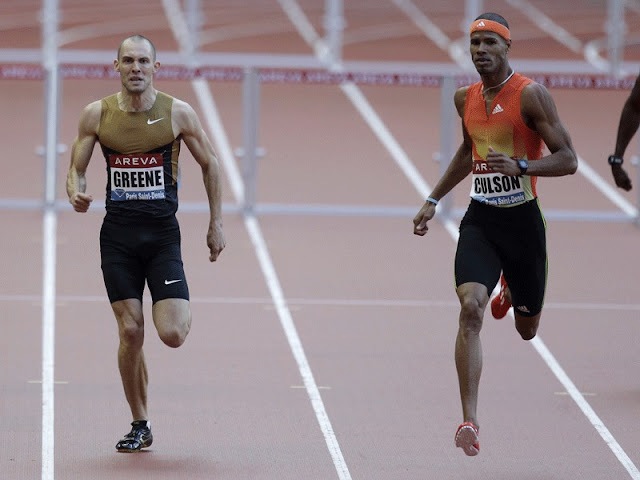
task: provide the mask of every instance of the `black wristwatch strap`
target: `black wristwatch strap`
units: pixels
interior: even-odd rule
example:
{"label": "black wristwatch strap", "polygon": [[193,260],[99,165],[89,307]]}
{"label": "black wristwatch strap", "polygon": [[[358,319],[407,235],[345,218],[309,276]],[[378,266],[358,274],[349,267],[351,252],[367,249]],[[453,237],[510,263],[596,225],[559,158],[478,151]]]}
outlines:
{"label": "black wristwatch strap", "polygon": [[623,158],[615,156],[616,155],[611,155],[608,157],[608,161],[609,165],[622,165],[623,163]]}
{"label": "black wristwatch strap", "polygon": [[521,175],[525,175],[528,169],[528,161],[525,159],[517,159],[516,161],[520,169],[521,173]]}

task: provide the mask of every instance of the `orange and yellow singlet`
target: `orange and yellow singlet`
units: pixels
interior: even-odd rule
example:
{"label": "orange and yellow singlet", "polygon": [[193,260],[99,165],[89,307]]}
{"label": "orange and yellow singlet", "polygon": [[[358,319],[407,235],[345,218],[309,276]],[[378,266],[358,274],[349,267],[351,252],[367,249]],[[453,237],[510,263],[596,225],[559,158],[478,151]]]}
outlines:
{"label": "orange and yellow singlet", "polygon": [[479,82],[469,86],[466,94],[464,114],[464,125],[472,140],[472,151],[473,161],[471,197],[480,202],[500,207],[509,207],[521,204],[536,198],[536,176],[507,176],[490,170],[485,160],[490,147],[513,158],[524,158],[530,161],[542,158],[543,142],[539,135],[524,123],[521,116],[520,100],[522,89],[533,81],[519,74],[514,74],[498,93],[488,110],[482,93],[483,83]]}

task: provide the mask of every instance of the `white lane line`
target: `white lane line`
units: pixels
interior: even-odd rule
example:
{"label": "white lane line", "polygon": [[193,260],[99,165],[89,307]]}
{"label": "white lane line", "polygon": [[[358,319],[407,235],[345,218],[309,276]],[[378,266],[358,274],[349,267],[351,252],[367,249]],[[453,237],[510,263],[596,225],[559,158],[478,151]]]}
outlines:
{"label": "white lane line", "polygon": [[43,271],[42,320],[43,327],[42,336],[42,461],[41,476],[42,480],[52,480],[54,476],[54,376],[55,352],[55,313],[56,303],[55,299],[56,291],[55,277],[56,273],[56,241],[57,219],[55,210],[47,209],[44,214],[43,231]]}
{"label": "white lane line", "polygon": [[578,171],[604,195],[613,203],[618,207],[626,214],[633,218],[638,215],[638,209],[635,207],[620,194],[610,183],[606,181],[582,158],[578,157],[579,164]]}
{"label": "white lane line", "polygon": [[[581,41],[560,26],[545,14],[525,0],[507,0],[513,7],[520,10],[539,28],[548,34],[557,41],[576,53],[583,51],[583,45]],[[461,59],[457,53],[453,55],[450,39],[409,0],[392,0],[421,30],[429,38],[443,50],[449,50],[452,58],[462,67],[469,66],[465,60],[469,56],[464,52],[465,59]],[[638,210],[595,172],[581,157],[579,172],[627,215],[634,217],[638,215]],[[592,58],[592,63],[597,64]]]}
{"label": "white lane line", "polygon": [[186,18],[182,11],[180,4],[178,0],[162,0],[162,3],[166,18],[169,23],[174,36],[179,46],[179,50],[185,55],[189,55],[194,52],[193,44]]}
{"label": "white lane line", "polygon": [[404,22],[395,22],[397,23],[377,24],[368,26],[360,27],[351,31],[344,35],[343,40],[343,46],[355,44],[364,42],[377,41],[389,39],[394,39],[407,36],[415,33],[415,29]]}
{"label": "white lane line", "polygon": [[461,67],[467,69],[473,67],[466,50],[462,48],[460,42],[452,42],[450,38],[432,21],[410,0],[391,0],[424,34],[428,38],[438,46],[442,50],[448,52],[449,56]]}
{"label": "white lane line", "polygon": [[[427,198],[431,192],[432,188],[423,178],[404,150],[393,136],[377,113],[370,104],[360,89],[354,83],[347,83],[340,86],[342,90],[380,141],[391,155],[395,162],[422,198]],[[442,221],[445,228],[453,238],[458,239],[458,227],[452,220],[447,219]]]}
{"label": "white lane line", "polygon": [[[80,25],[61,30],[59,35],[58,42],[59,47],[72,43],[89,39],[93,39],[110,35],[130,35],[130,32],[136,31],[142,22],[159,23],[165,18],[158,15],[153,15],[148,13],[144,16],[128,16],[124,18],[121,15],[117,20],[111,21],[101,21],[94,23]],[[114,58],[117,55],[114,49]]]}
{"label": "white lane line", "polygon": [[410,0],[391,0],[424,34],[428,38],[438,46],[441,50],[448,51],[451,41],[447,35],[433,22]]}
{"label": "white lane line", "polygon": [[555,22],[547,15],[527,1],[525,0],[506,0],[506,2],[526,15],[532,22],[536,26],[557,41],[575,53],[581,53],[583,50],[583,42],[563,28]]}
{"label": "white lane line", "polygon": [[[292,389],[303,389],[307,388],[303,385],[293,385],[289,387]],[[332,388],[329,386],[318,386],[318,389],[321,390],[329,390]]]}
{"label": "white lane line", "polygon": [[[251,215],[244,215],[244,222],[255,250],[258,260],[287,340],[295,359],[313,409],[340,480],[352,480],[339,445],[306,356],[304,349],[293,320],[257,219]],[[209,131],[216,144],[226,146],[218,152],[223,158],[223,165],[236,165],[230,149],[228,139],[214,105],[210,96],[199,95],[199,101],[206,102],[201,104],[208,125],[216,125]],[[182,51],[188,51],[189,43],[185,47],[181,40],[190,38],[185,30],[186,23],[177,0],[163,0],[163,5]],[[235,188],[234,194],[238,202],[242,201],[239,188]],[[204,85],[198,86],[197,91],[204,89]],[[241,177],[235,179],[242,185]]]}
{"label": "white lane line", "polygon": [[[458,308],[460,304],[456,301],[444,300],[429,300],[421,299],[417,300],[377,299],[364,298],[360,299],[326,298],[289,298],[287,300],[288,305],[309,306],[321,305],[325,306],[370,307],[400,307],[431,308],[436,307],[449,308],[453,307]],[[545,310],[569,310],[615,312],[635,312],[640,311],[640,304],[628,303],[585,303],[558,302],[554,303],[545,303]],[[192,296],[191,301],[195,304],[224,304],[247,305],[272,304],[272,299],[267,297],[208,297]],[[57,295],[56,307],[64,307],[70,303],[104,303],[108,298],[103,295]],[[17,302],[30,303],[34,305],[41,305],[42,297],[34,294],[5,294],[0,296],[0,302]],[[145,293],[145,298],[151,299]]]}
{"label": "white lane line", "polygon": [[[525,0],[507,0],[514,8],[519,9],[539,28],[573,51],[578,53],[584,49],[581,41],[557,24],[549,17]],[[464,60],[457,54],[452,54],[450,39],[413,4],[411,0],[392,0],[423,32],[430,39],[442,49],[449,50],[452,58],[463,67],[468,66],[467,60],[468,54],[464,52]],[[630,217],[638,216],[638,210],[586,163],[583,159],[579,157],[579,172],[611,201]]]}
{"label": "white lane line", "polygon": [[640,480],[640,472],[590,405],[572,381],[540,338],[536,336],[530,342],[544,360],[571,397],[594,427],[604,441],[627,471],[633,480]]}
{"label": "white lane line", "polygon": [[[636,476],[638,471],[628,457],[593,411],[588,403],[576,388],[547,348],[539,335],[534,340],[532,344],[547,365],[569,392],[573,399],[619,460],[631,475],[634,480],[640,480],[640,476]],[[396,141],[391,142],[386,139],[388,130],[361,93],[353,95],[353,99],[357,99],[358,104],[356,108],[367,115],[365,119],[369,125],[374,125],[376,134],[387,148],[392,147],[389,151],[405,174],[412,175],[408,178],[421,195],[425,198],[425,189],[428,185],[410,161],[411,168],[404,168],[405,161],[403,157],[399,162],[396,158],[399,149],[395,147]],[[453,239],[457,241],[458,237],[458,229],[447,228]],[[345,85],[342,91],[351,92],[355,89],[360,90],[354,85]],[[363,99],[367,106],[360,103]],[[286,0],[286,3],[290,3],[294,0]],[[282,5],[285,0],[279,0]],[[392,138],[391,134],[388,134]]]}
{"label": "white lane line", "polygon": [[[575,53],[581,53],[585,60],[601,71],[606,72],[610,70],[610,62],[599,54],[605,43],[606,39],[591,40],[585,44],[579,39],[557,24],[548,16],[527,1],[525,0],[505,0],[515,8],[520,9],[535,25],[557,41],[562,44]],[[626,75],[626,72],[621,70],[620,75]]]}
{"label": "white lane line", "polygon": [[56,176],[58,121],[60,106],[59,98],[61,85],[58,73],[58,48],[56,42],[58,37],[59,21],[59,0],[44,0],[42,12],[43,21],[42,30],[44,39],[42,44],[43,66],[47,72],[45,111],[46,115],[45,142],[46,153],[45,172],[45,206],[43,215],[42,234],[42,269],[42,388],[41,480],[53,480],[55,472],[55,411],[54,407],[55,331],[55,320],[57,221],[57,213],[55,209],[56,195]]}
{"label": "white lane line", "polygon": [[[370,104],[357,85],[350,83],[344,83],[339,87],[351,102],[390,154],[396,163],[421,196],[425,198],[430,194],[432,187],[422,178],[417,169]],[[321,59],[326,47],[315,31],[295,0],[278,0],[283,9],[304,39],[314,39],[312,46],[316,55]],[[458,228],[450,219],[443,222],[448,232],[457,239]],[[309,29],[314,30],[309,33]]]}
{"label": "white lane line", "polygon": [[[396,163],[421,196],[425,198],[429,195],[432,189],[421,176],[414,165],[365,97],[358,86],[352,83],[345,83],[339,86],[343,92],[351,102],[390,154]],[[278,0],[283,9],[302,36],[309,43],[308,38],[313,40],[312,46],[317,57],[321,59],[323,54],[327,47],[315,31],[295,0]],[[457,228],[451,220],[446,220],[444,224],[446,229],[457,238]]]}
{"label": "white lane line", "polygon": [[357,110],[370,128],[374,131],[377,137],[394,159],[398,166],[421,196],[425,198],[431,193],[431,188],[421,176],[416,168],[404,150],[396,140],[363,94],[359,87],[352,83],[341,85],[341,89]]}
{"label": "white lane line", "polygon": [[[234,196],[238,202],[242,201],[244,194],[244,187],[241,175],[237,166],[230,143],[224,129],[214,100],[206,80],[202,79],[194,79],[191,83],[201,106],[206,106],[203,110],[203,114],[209,127],[212,138],[216,140],[217,153],[222,164]],[[184,15],[179,4],[176,0],[162,0],[163,5],[167,19],[183,54],[188,55],[192,52],[192,38]]]}
{"label": "white lane line", "polygon": [[296,361],[306,389],[332,459],[340,480],[350,480],[351,476],[341,450],[327,413],[321,396],[295,326],[288,306],[258,223],[254,216],[245,216],[245,222],[257,255],[277,312]]}
{"label": "white lane line", "polygon": [[327,58],[329,48],[319,35],[299,5],[296,0],[278,0],[281,7],[299,33],[308,45],[312,47],[317,57],[323,60]]}
{"label": "white lane line", "polygon": [[270,20],[263,18],[254,22],[238,23],[224,26],[220,26],[207,30],[201,32],[199,41],[200,45],[209,45],[218,42],[227,41],[240,38],[247,38],[280,33],[285,33],[289,31],[290,27],[289,22],[282,22],[278,20]]}
{"label": "white lane line", "polygon": [[[604,72],[609,72],[611,68],[610,62],[601,55],[600,52],[606,45],[606,38],[602,39],[591,40],[584,46],[584,57],[586,60],[597,68]],[[621,69],[620,75],[628,75],[629,73]]]}
{"label": "white lane line", "polygon": [[228,179],[232,192],[237,203],[242,202],[244,195],[244,186],[241,174],[234,157],[233,150],[226,134],[214,99],[208,84],[205,79],[196,79],[192,81],[192,86],[196,94],[199,103],[203,108],[205,119],[213,139],[215,139],[218,155]]}

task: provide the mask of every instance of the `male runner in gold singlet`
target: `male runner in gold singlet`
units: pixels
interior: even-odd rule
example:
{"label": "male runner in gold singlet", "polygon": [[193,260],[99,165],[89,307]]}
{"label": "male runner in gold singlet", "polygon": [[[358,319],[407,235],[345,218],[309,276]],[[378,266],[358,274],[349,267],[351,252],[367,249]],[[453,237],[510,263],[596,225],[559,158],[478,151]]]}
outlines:
{"label": "male runner in gold singlet", "polygon": [[[546,285],[546,247],[545,224],[536,195],[536,177],[574,174],[577,168],[577,159],[568,133],[558,117],[554,101],[544,87],[514,72],[507,61],[511,44],[510,33],[506,19],[494,13],[484,13],[473,22],[470,29],[470,54],[482,81],[456,91],[454,99],[457,110],[463,121],[463,140],[446,171],[414,219],[414,234],[422,236],[428,232],[427,222],[435,215],[437,202],[466,177],[472,173],[471,201],[461,224],[455,262],[456,292],[460,303],[459,326],[455,347],[455,358],[462,404],[463,422],[456,431],[455,444],[471,457],[479,452],[479,424],[476,412],[482,363],[480,332],[489,298],[503,271],[502,291],[493,310],[496,317],[504,316],[513,302],[516,329],[524,340],[530,340],[536,335],[542,310]],[[550,155],[542,156],[543,143],[547,146]]]}
{"label": "male runner in gold singlet", "polygon": [[67,182],[68,199],[76,212],[87,212],[93,197],[86,193],[86,172],[95,144],[99,142],[107,164],[106,212],[100,233],[101,265],[106,289],[119,329],[118,364],[126,398],[133,418],[132,429],[115,446],[119,452],[135,452],[151,445],[153,439],[147,409],[147,368],[143,352],[144,326],[142,299],[145,281],[151,294],[153,322],[162,341],[170,347],[177,348],[183,344],[191,327],[191,314],[188,289],[181,256],[180,231],[175,214],[178,207],[177,187],[180,143],[184,142],[201,168],[209,205],[210,218],[206,238],[211,262],[215,261],[225,246],[221,209],[221,182],[217,157],[191,105],[155,90],[152,78],[160,66],[153,43],[143,36],[135,35],[125,39],[120,45],[114,67],[120,75],[121,87],[120,92],[86,105],[80,119],[77,137],[73,144]]}

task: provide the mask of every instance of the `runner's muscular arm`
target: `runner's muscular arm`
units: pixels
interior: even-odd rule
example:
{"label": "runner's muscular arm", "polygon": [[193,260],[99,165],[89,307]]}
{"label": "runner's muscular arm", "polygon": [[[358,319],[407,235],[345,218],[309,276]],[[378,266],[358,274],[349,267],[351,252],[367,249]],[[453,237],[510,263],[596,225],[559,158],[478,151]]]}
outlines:
{"label": "runner's muscular arm", "polygon": [[[578,164],[577,157],[568,132],[560,120],[553,99],[545,87],[536,83],[531,83],[523,89],[521,97],[521,113],[523,120],[527,126],[538,133],[549,150],[550,154],[530,163],[526,175],[547,177],[568,175],[576,172]],[[500,152],[490,151],[486,161],[495,171],[511,176],[520,175],[520,169],[515,161]]]}
{"label": "runner's muscular arm", "polygon": [[630,141],[640,126],[640,74],[636,79],[634,86],[625,102],[621,115],[617,134],[614,154],[622,158]]}
{"label": "runner's muscular arm", "polygon": [[202,170],[204,184],[208,199],[210,214],[210,220],[207,235],[207,242],[210,252],[209,258],[211,262],[215,261],[225,246],[221,207],[221,180],[218,159],[215,151],[204,131],[197,115],[190,105],[178,99],[174,99],[172,112],[172,120],[174,127],[174,132],[181,136],[185,144]]}
{"label": "runner's muscular arm", "polygon": [[[619,125],[617,131],[614,155],[622,159],[631,139],[637,131],[640,125],[640,74],[636,79],[634,86],[625,102],[620,116]],[[612,175],[617,186],[627,191],[632,190],[632,183],[625,169],[620,165],[612,165]]]}
{"label": "runner's muscular arm", "polygon": [[101,112],[101,101],[96,101],[86,106],[81,115],[78,127],[78,133],[72,145],[70,166],[67,177],[66,187],[69,200],[75,211],[82,213],[87,211],[93,199],[91,195],[86,194],[86,180],[85,176],[88,165],[90,161],[97,138],[97,132],[99,124]]}
{"label": "runner's muscular arm", "polygon": [[[467,131],[462,121],[463,140],[457,151],[454,155],[447,169],[432,191],[430,197],[436,200],[440,200],[442,198],[465,178],[468,176],[472,169],[472,143]],[[427,222],[435,215],[436,210],[435,206],[432,202],[426,201],[418,213],[414,218],[414,234],[422,236],[426,234],[428,230]],[[454,97],[456,108],[460,117],[464,119],[464,106],[467,88],[467,86],[457,90]]]}

